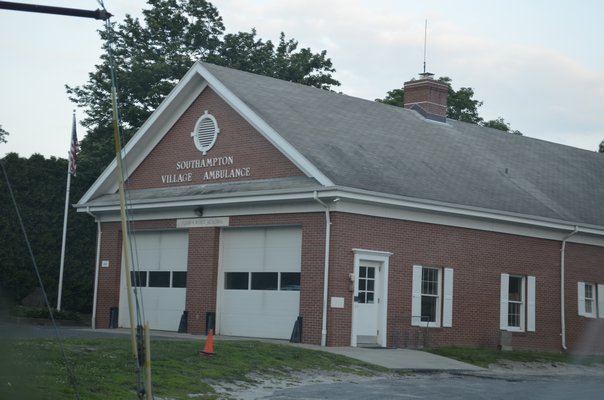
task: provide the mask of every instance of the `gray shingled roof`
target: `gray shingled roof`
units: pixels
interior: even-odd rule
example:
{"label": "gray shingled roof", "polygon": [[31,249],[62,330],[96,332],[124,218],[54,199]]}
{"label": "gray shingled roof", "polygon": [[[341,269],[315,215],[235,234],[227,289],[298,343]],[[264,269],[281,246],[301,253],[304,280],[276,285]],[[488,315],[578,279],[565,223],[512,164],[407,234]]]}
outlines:
{"label": "gray shingled roof", "polygon": [[451,120],[444,124],[426,120],[414,111],[209,64],[202,65],[337,185],[376,192],[567,221],[577,223],[604,226],[604,155],[588,151]]}

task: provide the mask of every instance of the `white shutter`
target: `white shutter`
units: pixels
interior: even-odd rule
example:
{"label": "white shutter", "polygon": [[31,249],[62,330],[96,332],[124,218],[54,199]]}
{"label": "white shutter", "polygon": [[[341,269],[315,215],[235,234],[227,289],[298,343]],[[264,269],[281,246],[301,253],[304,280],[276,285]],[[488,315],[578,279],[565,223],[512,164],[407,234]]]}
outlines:
{"label": "white shutter", "polygon": [[578,294],[578,313],[581,317],[585,315],[585,283],[583,282],[578,282],[577,286]]}
{"label": "white shutter", "polygon": [[453,268],[444,268],[444,274],[443,297],[443,314],[442,327],[452,327],[452,316],[453,294]]}
{"label": "white shutter", "polygon": [[421,322],[421,290],[422,266],[413,265],[412,288],[412,309],[411,322],[412,326],[420,326]]}
{"label": "white shutter", "polygon": [[598,301],[598,314],[599,318],[604,318],[604,285],[600,284],[597,285],[598,289],[597,295]]}
{"label": "white shutter", "polygon": [[536,303],[535,305],[536,291],[536,278],[533,276],[528,276],[527,283],[527,331],[534,332],[536,331],[535,323]]}
{"label": "white shutter", "polygon": [[508,326],[508,306],[509,284],[509,274],[502,273],[501,276],[501,281],[500,304],[500,330],[507,330]]}

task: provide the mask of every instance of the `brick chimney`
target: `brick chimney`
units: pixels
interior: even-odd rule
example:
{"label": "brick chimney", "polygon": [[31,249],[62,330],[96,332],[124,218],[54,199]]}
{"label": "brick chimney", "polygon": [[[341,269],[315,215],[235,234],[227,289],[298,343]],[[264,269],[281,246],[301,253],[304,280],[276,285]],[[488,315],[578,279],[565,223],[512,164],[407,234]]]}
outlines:
{"label": "brick chimney", "polygon": [[420,74],[420,79],[408,81],[404,83],[404,107],[415,110],[421,114],[426,118],[446,123],[448,89],[448,85],[433,79],[433,74],[424,72]]}

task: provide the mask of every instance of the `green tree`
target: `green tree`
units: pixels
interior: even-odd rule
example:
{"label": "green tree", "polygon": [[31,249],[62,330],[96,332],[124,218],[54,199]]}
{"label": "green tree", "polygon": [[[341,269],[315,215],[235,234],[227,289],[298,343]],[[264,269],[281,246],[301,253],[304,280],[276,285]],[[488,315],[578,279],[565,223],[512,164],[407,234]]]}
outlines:
{"label": "green tree", "polygon": [[[447,117],[453,119],[476,124],[480,124],[483,120],[478,114],[478,108],[484,103],[473,98],[475,92],[470,88],[460,88],[457,92],[452,88],[451,79],[448,77],[442,77],[437,80],[448,85]],[[376,99],[376,101],[387,104],[404,107],[404,89],[394,89],[387,92],[387,95],[382,99]]]}
{"label": "green tree", "polygon": [[452,87],[452,80],[448,77],[440,77],[439,81],[448,85],[449,89],[447,113],[448,118],[475,124],[480,124],[483,120],[478,114],[478,108],[484,105],[482,101],[474,99],[474,90],[471,88],[467,88],[463,87],[456,91]]}
{"label": "green tree", "polygon": [[126,130],[139,128],[190,67],[195,60],[206,57],[216,51],[225,27],[216,8],[211,3],[204,0],[147,0],[151,8],[143,10],[144,23],[128,15],[124,21],[100,32],[105,52],[101,57],[101,64],[97,65],[95,71],[90,73],[88,82],[80,87],[66,87],[71,100],[81,107],[85,108],[87,117],[82,120],[82,124],[89,129],[109,127],[112,123],[110,62],[108,53],[110,46],[113,50],[119,94],[118,98],[122,124]]}
{"label": "green tree", "polygon": [[394,89],[387,92],[386,96],[382,99],[374,99],[378,102],[395,106],[404,107],[404,89]]}
{"label": "green tree", "polygon": [[330,59],[326,57],[326,50],[319,53],[313,53],[310,48],[297,49],[299,44],[295,39],[286,39],[285,34],[281,33],[277,47],[269,40],[265,42],[260,38],[256,38],[256,30],[252,28],[251,32],[241,32],[234,34],[227,34],[215,54],[207,56],[207,61],[232,68],[325,89],[340,85],[331,75],[335,70]]}
{"label": "green tree", "polygon": [[505,122],[505,120],[501,117],[496,118],[496,119],[483,122],[481,125],[485,127],[496,129],[511,133],[518,135],[522,135],[522,133],[521,132],[516,130],[512,130],[509,123]]}
{"label": "green tree", "polygon": [[[437,80],[448,85],[447,117],[453,119],[496,129],[520,135],[523,135],[518,130],[511,130],[510,125],[504,121],[504,119],[500,117],[494,120],[486,121],[479,115],[478,109],[483,105],[482,101],[474,99],[474,89],[463,87],[456,91],[452,86],[452,80],[448,77],[441,77]],[[394,89],[387,92],[386,96],[382,99],[375,99],[375,101],[400,107],[404,107],[404,89]]]}
{"label": "green tree", "polygon": [[[5,169],[35,258],[52,307],[56,305],[59,271],[65,195],[67,160],[53,157],[46,159],[37,153],[28,158],[21,158],[15,153],[10,153],[0,160]],[[0,290],[15,303],[19,302],[35,288],[39,286],[32,263],[13,203],[10,197],[5,176],[0,174],[0,202],[3,211],[0,215],[0,236],[4,245],[0,247]],[[68,224],[66,254],[63,287],[63,308],[75,311],[90,312],[92,299],[91,295],[94,275],[95,227],[89,216],[80,214],[71,209],[68,215]],[[78,198],[92,181],[86,175],[85,170],[78,168],[78,177],[72,177],[71,198]]]}
{"label": "green tree", "polygon": [[1,124],[0,126],[0,143],[6,143],[7,141],[6,137],[10,134],[9,133],[1,127],[3,126]]}
{"label": "green tree", "polygon": [[[143,10],[143,21],[128,15],[124,21],[100,32],[104,49],[113,48],[118,88],[118,103],[123,127],[127,133],[124,142],[128,139],[128,131],[138,129],[157,107],[196,60],[205,60],[217,64],[324,88],[339,84],[330,74],[335,71],[325,51],[316,54],[307,48],[298,49],[298,42],[292,39],[286,40],[282,33],[279,45],[257,38],[255,30],[224,35],[224,25],[217,9],[207,0],[147,0],[150,8]],[[102,130],[112,125],[110,68],[109,55],[101,56],[101,62],[89,76],[88,82],[81,86],[67,87],[70,99],[85,110],[86,116],[81,123],[90,130]],[[82,153],[86,152],[83,142]]]}

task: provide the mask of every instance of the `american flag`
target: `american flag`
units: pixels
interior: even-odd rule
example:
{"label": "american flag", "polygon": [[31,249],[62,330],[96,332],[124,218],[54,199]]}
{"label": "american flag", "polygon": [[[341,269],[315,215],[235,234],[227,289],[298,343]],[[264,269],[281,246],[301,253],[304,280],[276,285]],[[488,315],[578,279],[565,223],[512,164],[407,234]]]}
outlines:
{"label": "american flag", "polygon": [[77,137],[76,128],[76,123],[75,114],[74,112],[73,119],[72,134],[70,147],[69,154],[69,172],[74,176],[76,176],[77,162],[77,154],[79,149],[79,145]]}

